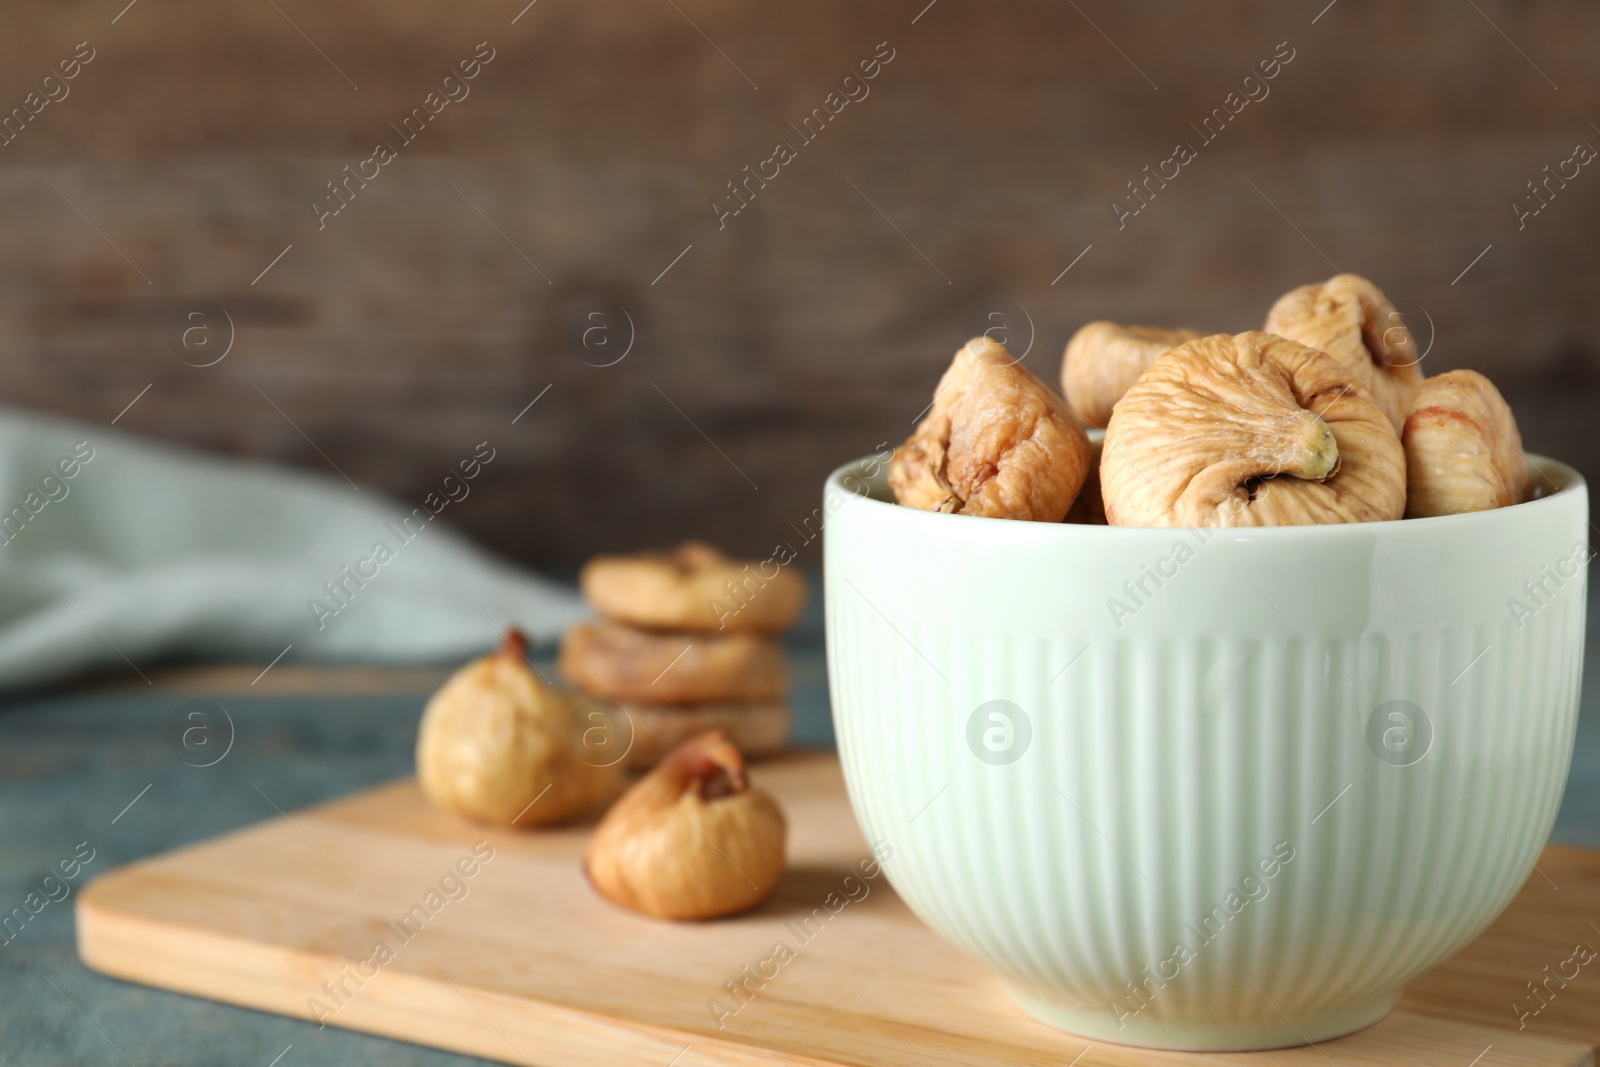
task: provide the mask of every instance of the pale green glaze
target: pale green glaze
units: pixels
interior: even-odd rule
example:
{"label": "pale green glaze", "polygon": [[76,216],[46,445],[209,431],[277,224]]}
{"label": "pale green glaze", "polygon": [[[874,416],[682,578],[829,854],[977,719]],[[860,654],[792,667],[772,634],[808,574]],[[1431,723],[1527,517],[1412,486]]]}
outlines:
{"label": "pale green glaze", "polygon": [[1365,1026],[1386,1014],[1405,983],[1472,940],[1514,897],[1548,837],[1571,759],[1582,659],[1587,541],[1587,488],[1571,468],[1535,457],[1536,479],[1551,495],[1495,512],[1400,522],[1230,531],[1069,526],[942,515],[891,505],[872,459],[837,470],[825,486],[825,582],[829,666],[836,734],[854,809],[868,839],[892,847],[885,868],[898,893],[931,928],[996,971],[1018,1006],[1041,1020],[1101,1040],[1192,1050],[1253,1049],[1319,1041]]}

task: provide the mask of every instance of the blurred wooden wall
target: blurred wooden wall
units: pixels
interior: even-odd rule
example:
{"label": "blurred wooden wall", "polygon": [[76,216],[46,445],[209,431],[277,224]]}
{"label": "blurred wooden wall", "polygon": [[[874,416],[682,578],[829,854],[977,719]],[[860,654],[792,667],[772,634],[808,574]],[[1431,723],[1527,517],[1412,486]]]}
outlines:
{"label": "blurred wooden wall", "polygon": [[[1529,445],[1600,472],[1600,165],[1586,165],[1520,230],[1513,204],[1582,142],[1600,148],[1600,8],[1586,0],[1285,3],[977,3],[967,0],[761,5],[712,0],[468,0],[450,4],[402,0],[67,0],[0,11],[0,108],[18,107],[85,40],[95,58],[0,151],[0,401],[106,424],[148,386],[117,427],[227,453],[275,458],[416,502],[483,439],[499,453],[451,518],[490,545],[534,564],[576,560],[594,551],[702,535],[754,552],[795,534],[830,467],[906,434],[955,347],[1001,312],[1032,367],[1051,378],[1071,330],[1096,316],[1224,330],[1254,327],[1281,290],[1346,269],[1374,277],[1434,344],[1427,368],[1483,368],[1514,400]],[[409,113],[484,41],[496,58],[323,229],[310,205]],[[203,303],[225,308],[236,330],[231,352],[215,366],[170,341],[172,316]],[[810,144],[791,130],[884,42],[894,57]],[[1209,145],[1192,130],[1285,41],[1295,56]],[[1120,230],[1110,203],[1183,140],[1199,154]],[[782,140],[797,156],[720,230],[713,202]]]}

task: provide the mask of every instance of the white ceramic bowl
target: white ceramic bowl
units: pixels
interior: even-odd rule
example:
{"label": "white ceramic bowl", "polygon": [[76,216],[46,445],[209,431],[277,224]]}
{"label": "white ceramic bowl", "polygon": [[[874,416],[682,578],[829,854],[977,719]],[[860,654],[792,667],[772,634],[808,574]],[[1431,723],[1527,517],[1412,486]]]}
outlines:
{"label": "white ceramic bowl", "polygon": [[826,626],[834,722],[852,804],[868,840],[892,846],[885,870],[899,894],[932,929],[996,971],[1014,1002],[1039,1020],[1100,1040],[1187,1050],[1257,1049],[1315,1042],[1369,1025],[1388,1012],[1406,982],[1464,946],[1498,915],[1530,875],[1551,828],[1571,760],[1582,661],[1587,545],[1587,488],[1570,467],[1533,457],[1545,497],[1493,512],[1398,522],[1222,531],[1075,526],[940,515],[890,504],[880,457],[851,463],[828,478],[824,498]]}

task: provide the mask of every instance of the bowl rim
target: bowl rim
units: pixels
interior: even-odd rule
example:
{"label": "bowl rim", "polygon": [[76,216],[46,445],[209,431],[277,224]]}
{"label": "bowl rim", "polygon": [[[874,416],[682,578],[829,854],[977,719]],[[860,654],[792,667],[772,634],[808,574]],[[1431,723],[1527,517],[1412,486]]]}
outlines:
{"label": "bowl rim", "polygon": [[[1007,519],[942,513],[901,506],[893,501],[846,486],[843,479],[852,475],[863,481],[871,492],[887,494],[888,459],[880,452],[856,458],[834,469],[824,482],[824,506],[834,492],[845,500],[840,506],[886,509],[879,513],[903,522],[935,522],[951,533],[981,534],[985,530],[1011,537],[1050,540],[1065,536],[1091,538],[1170,537],[1174,532],[1201,529],[1236,540],[1286,540],[1299,537],[1340,536],[1339,532],[1381,530],[1402,527],[1408,531],[1456,529],[1478,524],[1487,528],[1510,520],[1509,516],[1530,516],[1538,510],[1551,512],[1569,505],[1573,497],[1587,498],[1587,484],[1582,474],[1569,464],[1536,453],[1524,453],[1530,469],[1530,480],[1540,477],[1557,487],[1553,492],[1490,510],[1449,515],[1370,522],[1248,527],[1126,526]],[[871,475],[863,474],[861,469],[875,462],[879,469]]]}

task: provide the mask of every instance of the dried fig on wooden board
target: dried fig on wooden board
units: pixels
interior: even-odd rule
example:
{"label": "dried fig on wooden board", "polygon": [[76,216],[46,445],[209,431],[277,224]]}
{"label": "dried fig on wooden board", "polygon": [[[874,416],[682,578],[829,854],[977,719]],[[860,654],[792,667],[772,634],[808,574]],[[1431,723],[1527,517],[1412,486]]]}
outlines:
{"label": "dried fig on wooden board", "polygon": [[1522,497],[1528,478],[1528,467],[1513,414],[1496,387],[1483,375],[1472,370],[1455,370],[1424,380],[1404,425],[1403,440],[1407,460],[1408,490],[1406,517],[1415,518],[1487,510],[1517,503]]}
{"label": "dried fig on wooden board", "polygon": [[1358,275],[1340,274],[1323,283],[1303,286],[1282,295],[1269,311],[1263,330],[1310,346],[1334,358],[1354,374],[1399,432],[1411,407],[1412,398],[1423,380],[1417,344],[1392,304],[1373,283]]}
{"label": "dried fig on wooden board", "polygon": [[577,758],[566,740],[571,708],[565,696],[538,680],[524,659],[524,638],[512,629],[497,653],[476,660],[455,673],[429,700],[420,724],[416,754],[418,781],[424,793],[434,805],[486,824],[532,826],[560,822],[591,809],[611,795],[620,779],[620,767],[596,767]]}
{"label": "dried fig on wooden board", "polygon": [[1119,325],[1108,321],[1095,321],[1080,327],[1066,346],[1061,372],[1062,388],[1073,409],[1089,426],[1104,427],[1109,420],[1113,406],[1151,363],[1172,348],[1202,335],[1193,329]]}
{"label": "dried fig on wooden board", "polygon": [[706,632],[712,631],[774,633],[790,628],[803,609],[806,595],[805,579],[772,561],[740,561],[703,542],[689,541],[669,550],[625,555],[598,555],[585,564],[578,578],[582,594],[599,612],[609,618],[645,628]]}
{"label": "dried fig on wooden board", "polygon": [[1405,505],[1406,460],[1397,433],[1352,372],[1321,352],[1268,333],[1248,332],[1233,336],[1217,335],[1186,343],[1153,364],[1118,404],[1106,432],[1101,475],[1106,514],[1110,524],[1149,526],[1256,526],[1375,521],[1401,518]]}
{"label": "dried fig on wooden board", "polygon": [[585,870],[592,884],[604,896],[623,907],[655,917],[682,920],[708,919],[743,911],[762,901],[776,885],[784,865],[786,823],[780,808],[767,794],[750,786],[741,754],[723,732],[718,729],[694,738],[667,756],[654,770],[632,786],[606,814],[592,836],[585,858]]}
{"label": "dried fig on wooden board", "polygon": [[631,725],[632,739],[624,765],[628,770],[649,770],[668,754],[693,737],[714,729],[721,729],[748,760],[763,759],[786,749],[791,723],[790,710],[784,701],[764,702],[713,702],[666,706],[633,702],[620,702],[616,706]]}
{"label": "dried fig on wooden board", "polygon": [[615,701],[639,701],[656,704],[679,704],[712,701],[778,700],[785,694],[787,678],[782,650],[775,642],[746,633],[715,634],[665,633],[641,630],[606,620],[573,625],[562,637],[559,664],[564,675],[588,695]]}
{"label": "dried fig on wooden board", "polygon": [[1087,477],[1090,451],[1086,435],[1064,401],[1010,355],[1005,348],[984,337],[976,337],[958,352],[940,382],[930,409],[911,437],[896,449],[888,476],[898,503],[920,509],[986,517],[1061,522]]}

